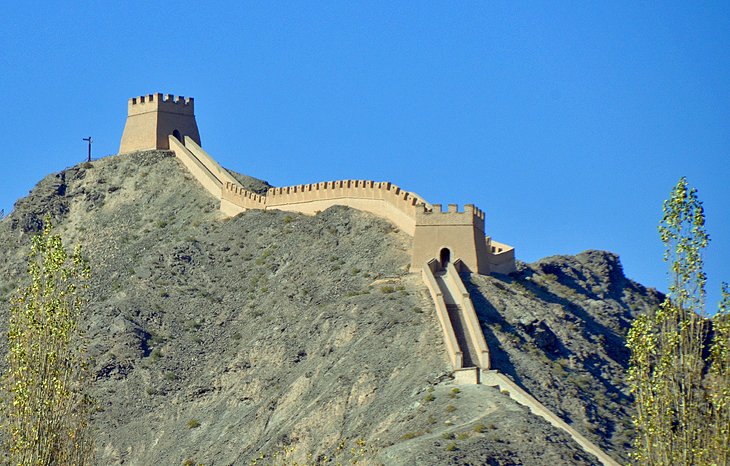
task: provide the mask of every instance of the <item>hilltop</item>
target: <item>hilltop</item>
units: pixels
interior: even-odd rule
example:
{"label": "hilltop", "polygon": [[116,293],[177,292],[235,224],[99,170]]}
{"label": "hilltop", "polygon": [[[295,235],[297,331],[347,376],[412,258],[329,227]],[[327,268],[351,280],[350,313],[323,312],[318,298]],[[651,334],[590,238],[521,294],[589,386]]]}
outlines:
{"label": "hilltop", "polygon": [[[248,211],[229,219],[220,213],[217,203],[168,151],[151,151],[105,158],[46,176],[0,225],[0,325],[6,329],[8,296],[22,282],[29,238],[41,229],[43,216],[48,212],[67,245],[81,243],[94,271],[85,316],[93,361],[94,395],[100,406],[95,418],[99,464],[182,464],[187,458],[206,465],[246,464],[257,455],[291,445],[299,452],[332,453],[342,438],[363,438],[376,460],[390,464],[592,464],[596,461],[567,436],[490,386],[455,386],[433,303],[419,276],[409,273],[410,237],[383,219],[344,207],[333,207],[313,216],[275,211]],[[573,256],[557,256],[518,266],[514,274],[488,276],[469,274],[463,276],[492,354],[493,366],[505,373],[571,425],[618,460],[626,462],[630,428],[630,402],[623,379],[629,356],[623,342],[633,315],[662,301],[659,293],[625,278],[618,256],[609,252],[589,251]],[[233,172],[240,185],[253,192],[266,192],[268,183]]]}

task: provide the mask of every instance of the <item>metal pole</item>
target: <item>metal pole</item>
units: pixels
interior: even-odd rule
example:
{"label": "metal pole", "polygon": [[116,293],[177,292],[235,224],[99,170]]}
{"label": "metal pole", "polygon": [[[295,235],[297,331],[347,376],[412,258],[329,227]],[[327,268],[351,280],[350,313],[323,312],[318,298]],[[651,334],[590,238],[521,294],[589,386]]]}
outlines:
{"label": "metal pole", "polygon": [[83,138],[84,141],[88,141],[88,160],[86,161],[90,162],[91,160],[91,146],[93,141],[91,136],[87,137],[89,138]]}

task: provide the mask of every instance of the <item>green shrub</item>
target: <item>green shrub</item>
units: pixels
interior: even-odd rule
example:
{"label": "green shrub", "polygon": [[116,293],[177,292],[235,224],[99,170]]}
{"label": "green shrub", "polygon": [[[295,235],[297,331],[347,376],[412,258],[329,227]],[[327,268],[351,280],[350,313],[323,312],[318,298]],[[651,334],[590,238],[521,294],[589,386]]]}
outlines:
{"label": "green shrub", "polygon": [[200,427],[201,423],[197,419],[193,418],[187,422],[187,427],[190,429],[192,429]]}
{"label": "green shrub", "polygon": [[154,362],[158,360],[163,357],[163,355],[161,351],[159,349],[155,348],[150,354],[150,359]]}
{"label": "green shrub", "polygon": [[455,442],[449,442],[451,443],[447,444],[446,449],[448,451],[453,451],[457,450],[457,446]]}

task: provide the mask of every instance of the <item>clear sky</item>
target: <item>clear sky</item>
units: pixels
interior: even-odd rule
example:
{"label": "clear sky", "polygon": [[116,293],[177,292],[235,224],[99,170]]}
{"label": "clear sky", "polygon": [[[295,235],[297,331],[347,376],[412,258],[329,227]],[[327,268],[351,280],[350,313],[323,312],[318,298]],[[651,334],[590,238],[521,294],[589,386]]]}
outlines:
{"label": "clear sky", "polygon": [[530,261],[553,254],[574,254],[586,249],[606,249],[620,254],[627,276],[666,291],[666,270],[656,229],[663,201],[680,176],[685,175],[704,201],[712,243],[705,254],[712,305],[719,299],[719,280],[730,281],[730,2],[721,2],[188,2],[71,2],[78,6],[32,1],[3,4],[0,31],[0,130],[4,171],[0,187],[0,205],[6,212],[44,176],[84,160],[87,151],[83,137],[94,136],[94,156],[117,153],[129,97],[158,92],[195,97],[202,144],[223,166],[281,185],[350,178],[392,181],[434,203],[474,203],[487,212],[487,234],[516,247],[518,259]]}

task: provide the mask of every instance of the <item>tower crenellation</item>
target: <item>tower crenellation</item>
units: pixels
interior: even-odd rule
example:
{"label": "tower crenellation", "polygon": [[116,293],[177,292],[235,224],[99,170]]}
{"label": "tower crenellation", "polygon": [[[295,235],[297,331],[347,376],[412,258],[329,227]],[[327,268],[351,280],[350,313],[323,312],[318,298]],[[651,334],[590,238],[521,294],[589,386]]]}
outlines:
{"label": "tower crenellation", "polygon": [[482,231],[484,231],[484,226],[485,216],[483,211],[472,204],[465,204],[461,213],[457,204],[449,204],[444,212],[442,204],[432,204],[430,209],[425,209],[418,214],[417,221],[418,225],[472,225]]}
{"label": "tower crenellation", "polygon": [[192,97],[176,96],[169,94],[156,93],[130,98],[128,102],[128,115],[133,115],[156,111],[162,111],[177,114],[190,115],[194,115],[194,100]]}

